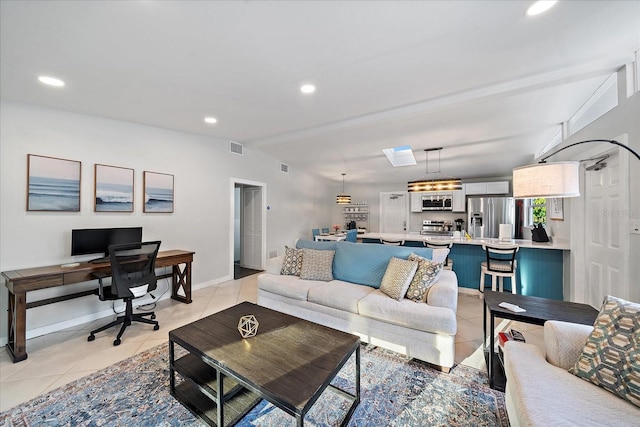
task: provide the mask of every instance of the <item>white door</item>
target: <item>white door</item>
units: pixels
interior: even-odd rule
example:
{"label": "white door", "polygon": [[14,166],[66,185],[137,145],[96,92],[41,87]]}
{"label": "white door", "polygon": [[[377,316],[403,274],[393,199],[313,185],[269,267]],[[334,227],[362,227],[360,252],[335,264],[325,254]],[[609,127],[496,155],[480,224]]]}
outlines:
{"label": "white door", "polygon": [[387,193],[380,193],[380,233],[399,233],[403,234],[407,232],[408,218],[408,212],[409,198],[407,192],[391,192]]}
{"label": "white door", "polygon": [[241,222],[242,226],[241,233],[242,237],[241,254],[241,265],[248,268],[261,269],[262,251],[262,189],[259,187],[253,187],[243,186],[242,191],[242,215]]}
{"label": "white door", "polygon": [[620,162],[628,162],[628,157],[616,150],[606,162],[608,166],[598,171],[585,171],[585,218],[586,230],[585,247],[586,275],[585,302],[599,309],[606,294],[628,299],[629,279],[629,222],[628,211],[628,196],[629,192],[627,168],[620,168]]}

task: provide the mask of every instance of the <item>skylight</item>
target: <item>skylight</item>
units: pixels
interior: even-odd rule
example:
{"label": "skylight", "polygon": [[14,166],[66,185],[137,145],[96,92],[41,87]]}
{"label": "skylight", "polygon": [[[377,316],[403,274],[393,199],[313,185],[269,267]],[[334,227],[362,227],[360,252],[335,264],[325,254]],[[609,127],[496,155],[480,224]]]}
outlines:
{"label": "skylight", "polygon": [[393,167],[397,167],[415,165],[417,164],[411,148],[409,145],[388,148],[382,150],[386,156]]}

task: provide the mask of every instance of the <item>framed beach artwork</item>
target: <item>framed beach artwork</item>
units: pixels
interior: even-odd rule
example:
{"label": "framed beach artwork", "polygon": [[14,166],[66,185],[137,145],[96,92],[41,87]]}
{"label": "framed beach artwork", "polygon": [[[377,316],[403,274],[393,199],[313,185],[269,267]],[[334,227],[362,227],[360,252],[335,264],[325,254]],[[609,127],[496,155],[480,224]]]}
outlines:
{"label": "framed beach artwork", "polygon": [[28,154],[28,161],[27,170],[28,178],[27,201],[27,211],[59,211],[76,212],[80,211],[80,196],[81,162],[78,161]]}
{"label": "framed beach artwork", "polygon": [[95,212],[133,212],[134,192],[134,169],[99,164],[95,164],[94,209]]}
{"label": "framed beach artwork", "polygon": [[143,179],[144,183],[144,199],[143,212],[148,213],[172,213],[174,209],[174,175],[144,171]]}

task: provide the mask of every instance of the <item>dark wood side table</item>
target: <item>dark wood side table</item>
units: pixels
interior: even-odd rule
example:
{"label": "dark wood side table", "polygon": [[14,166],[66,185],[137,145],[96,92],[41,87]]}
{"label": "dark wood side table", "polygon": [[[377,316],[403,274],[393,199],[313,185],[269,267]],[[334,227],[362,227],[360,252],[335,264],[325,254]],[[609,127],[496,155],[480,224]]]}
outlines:
{"label": "dark wood side table", "polygon": [[[495,317],[543,326],[546,320],[554,320],[589,325],[593,325],[599,311],[590,305],[530,296],[516,295],[508,293],[485,290],[484,295],[483,325],[484,333],[483,347],[487,364],[490,387],[504,392],[505,381],[503,369],[494,353],[495,337]],[[498,306],[502,301],[517,305],[527,311],[517,313]],[[490,334],[487,330],[487,311],[490,316]],[[486,347],[487,335],[489,335],[489,348]]]}

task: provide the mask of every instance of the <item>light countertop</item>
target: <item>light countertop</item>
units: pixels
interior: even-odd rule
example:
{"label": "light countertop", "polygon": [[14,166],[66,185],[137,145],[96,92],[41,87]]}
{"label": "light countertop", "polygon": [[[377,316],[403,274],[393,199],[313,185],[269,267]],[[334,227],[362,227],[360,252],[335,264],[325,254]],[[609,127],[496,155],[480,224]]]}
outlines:
{"label": "light countertop", "polygon": [[451,237],[443,236],[434,236],[422,235],[418,233],[395,234],[393,233],[366,233],[357,235],[359,239],[378,239],[383,238],[391,240],[401,240],[417,242],[428,241],[440,242],[445,241],[450,241],[456,244],[474,245],[491,244],[515,244],[524,248],[545,249],[570,250],[570,242],[562,240],[549,242],[534,242],[530,240],[517,239],[503,240],[502,241],[496,238],[488,239],[465,239],[457,240]]}

